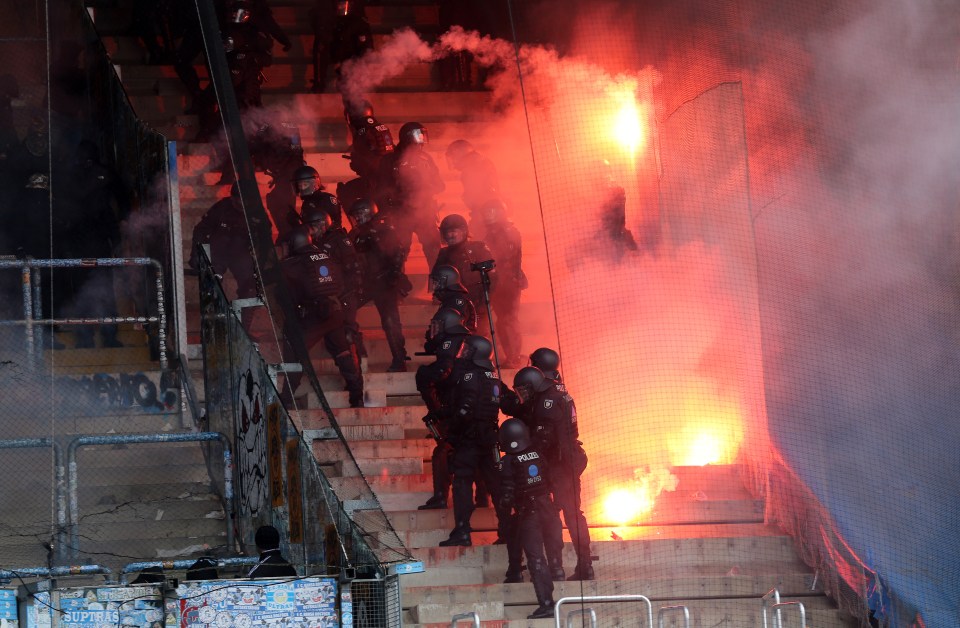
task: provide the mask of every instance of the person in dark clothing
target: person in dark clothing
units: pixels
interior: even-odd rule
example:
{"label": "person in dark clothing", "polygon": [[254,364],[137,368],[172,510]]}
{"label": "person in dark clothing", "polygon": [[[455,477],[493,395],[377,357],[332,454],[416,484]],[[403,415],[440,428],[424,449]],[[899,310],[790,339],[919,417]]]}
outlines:
{"label": "person in dark clothing", "polygon": [[[290,242],[290,256],[281,262],[281,270],[286,280],[298,312],[299,320],[307,350],[322,340],[345,381],[351,407],[363,407],[363,379],[355,345],[350,341],[348,325],[341,297],[344,291],[344,271],[328,252],[312,244],[308,226],[304,225],[292,231]],[[289,375],[289,396],[294,394],[302,376],[301,372]]]}
{"label": "person in dark clothing", "polygon": [[504,523],[500,517],[497,439],[497,428],[502,385],[491,362],[492,346],[489,340],[480,336],[471,335],[464,338],[457,359],[457,379],[451,390],[451,398],[447,418],[447,440],[453,449],[449,464],[453,475],[453,493],[455,526],[447,540],[440,542],[439,546],[468,546],[472,544],[470,521],[474,508],[474,482],[480,478],[493,498],[497,508],[498,522]]}
{"label": "person in dark clothing", "polygon": [[[446,246],[439,251],[432,268],[433,270],[442,265],[448,265],[456,268],[472,302],[477,310],[478,318],[477,334],[489,336],[490,324],[487,312],[481,273],[471,269],[472,264],[494,259],[493,254],[483,242],[469,239],[469,231],[466,220],[458,214],[451,214],[442,220],[439,231]],[[493,270],[489,272],[491,282],[490,290],[492,299],[497,289],[497,271]]]}
{"label": "person in dark clothing", "polygon": [[[513,526],[507,552],[521,550],[526,557],[539,606],[528,618],[532,619],[552,617],[554,613],[553,582],[545,555],[545,545],[559,541],[562,546],[562,532],[555,506],[550,498],[550,467],[539,450],[533,444],[527,427],[521,420],[513,418],[505,421],[499,428],[498,440],[503,454],[500,467],[500,505],[503,512],[516,512],[511,521]],[[511,574],[508,570],[506,582],[522,582],[519,571]]]}
{"label": "person in dark clothing", "polygon": [[275,578],[298,577],[296,569],[283,557],[280,548],[280,533],[274,526],[266,525],[259,527],[255,534],[255,543],[261,559],[248,573],[248,578]]}
{"label": "person in dark clothing", "polygon": [[496,290],[491,292],[491,305],[496,318],[496,329],[504,354],[501,366],[505,368],[516,368],[521,366],[520,354],[522,346],[519,318],[521,291],[527,288],[527,279],[521,267],[522,261],[522,246],[520,232],[508,218],[502,201],[494,199],[481,205],[479,216],[489,237],[485,239],[496,262],[498,279]]}
{"label": "person in dark clothing", "polygon": [[481,225],[476,225],[478,214],[482,206],[489,201],[500,199],[501,191],[498,173],[496,167],[490,159],[480,154],[468,140],[458,139],[448,145],[445,155],[448,167],[460,173],[460,179],[463,189],[461,197],[470,214],[470,227],[480,226],[480,230],[474,229],[477,233],[483,233]]}
{"label": "person in dark clothing", "polygon": [[428,140],[426,128],[418,122],[409,122],[400,127],[399,142],[394,153],[385,156],[381,162],[380,188],[377,202],[383,211],[387,211],[396,216],[405,241],[410,240],[413,233],[416,234],[427,260],[434,260],[440,248],[439,235],[436,228],[439,207],[435,197],[446,188],[439,171],[431,156],[425,150]]}
{"label": "person in dark clothing", "polygon": [[467,289],[462,285],[460,274],[456,267],[449,265],[439,265],[434,267],[429,276],[430,288],[434,301],[439,303],[439,309],[446,308],[452,308],[461,314],[464,326],[472,333],[476,332],[478,319],[475,304],[471,301]]}
{"label": "person in dark clothing", "polygon": [[314,168],[304,165],[296,170],[293,177],[294,188],[302,201],[299,216],[295,212],[287,215],[287,221],[295,226],[302,221],[302,217],[308,214],[313,214],[315,210],[323,211],[330,216],[332,227],[337,229],[342,228],[342,215],[343,209],[338,197],[325,191],[320,179],[319,174]]}
{"label": "person in dark clothing", "polygon": [[610,262],[618,263],[630,252],[636,252],[639,248],[632,233],[625,225],[626,192],[624,188],[615,182],[609,162],[603,160],[599,165],[595,192],[599,206],[599,219],[601,227],[598,236],[598,241],[592,249]]}
{"label": "person in dark clothing", "polygon": [[166,0],[161,0],[157,2],[144,2],[135,0],[131,4],[132,12],[131,31],[142,43],[147,53],[147,65],[155,65],[169,63],[173,56],[173,36],[168,19],[171,8]]}
{"label": "person in dark clothing", "polygon": [[150,566],[144,568],[135,579],[130,582],[131,585],[142,584],[153,584],[162,583],[165,581],[163,570],[160,566]]}
{"label": "person in dark clothing", "polygon": [[365,100],[359,103],[353,103],[345,101],[345,115],[351,138],[350,152],[343,157],[349,158],[351,170],[357,174],[357,178],[337,184],[337,195],[341,200],[345,207],[351,207],[354,202],[361,199],[376,199],[380,187],[381,161],[396,150],[393,139],[387,125],[380,123],[374,115],[372,104]]}
{"label": "person in dark clothing", "polygon": [[544,376],[553,383],[562,383],[562,377],[559,371],[560,361],[560,357],[558,353],[552,349],[546,347],[542,347],[533,351],[529,357],[530,361],[529,365],[540,369]]}
{"label": "person in dark clothing", "polygon": [[370,25],[365,18],[363,5],[360,0],[338,0],[337,7],[330,44],[330,60],[334,66],[339,81],[340,75],[340,68],[344,62],[361,57],[373,48],[373,37]]}
{"label": "person in dark clothing", "polygon": [[432,318],[425,345],[425,352],[435,356],[435,361],[418,367],[415,378],[416,386],[427,409],[427,414],[423,419],[428,426],[433,425],[439,435],[431,457],[433,474],[433,495],[418,509],[442,509],[447,507],[447,497],[450,487],[449,467],[448,463],[451,447],[446,438],[446,418],[449,413],[445,407],[450,384],[457,380],[452,378],[456,359],[463,342],[469,333],[458,311],[448,308],[442,308]]}
{"label": "person in dark clothing", "polygon": [[[296,192],[290,184],[298,168],[303,167],[304,159],[299,128],[295,123],[282,122],[278,125],[266,123],[259,126],[253,136],[248,139],[249,150],[255,167],[271,177],[269,184],[270,190],[265,196],[265,204],[278,231],[278,240],[283,240],[293,227],[288,220],[288,215],[296,213]],[[232,174],[232,168],[225,171]]]}
{"label": "person in dark clothing", "polygon": [[359,305],[372,301],[377,309],[392,357],[387,372],[403,372],[407,370],[406,362],[410,359],[406,351],[399,309],[400,300],[412,291],[412,284],[404,272],[405,258],[404,248],[389,216],[380,215],[375,202],[361,198],[350,207],[349,214],[354,229],[349,234],[360,261],[362,280],[362,287]]}
{"label": "person in dark clothing", "polygon": [[[313,243],[339,266],[343,274],[343,282],[340,297],[349,341],[355,346],[358,359],[366,355],[357,319],[363,279],[361,264],[352,240],[343,227],[334,226],[330,216],[331,212],[318,208],[308,208],[302,217]],[[332,201],[337,207],[336,213],[340,212],[336,197],[330,196]]]}
{"label": "person in dark clothing", "polygon": [[[238,107],[241,112],[253,107],[262,107],[261,92],[263,68],[272,64],[272,35],[265,28],[264,22],[253,19],[254,12],[251,0],[235,0],[228,8],[228,19],[222,28],[221,35]],[[199,129],[196,141],[206,141],[214,136],[219,122],[217,98],[212,83],[202,92],[198,103]]]}
{"label": "person in dark clothing", "polygon": [[[563,518],[572,539],[577,557],[577,565],[568,580],[592,580],[594,576],[590,546],[589,528],[581,507],[580,478],[587,465],[587,456],[578,438],[577,415],[574,401],[562,383],[552,382],[536,367],[525,367],[517,372],[514,379],[514,392],[519,399],[521,410],[520,417],[530,430],[533,443],[552,469],[551,488],[555,502],[563,514]],[[551,561],[560,553],[547,547],[547,554]]]}
{"label": "person in dark clothing", "polygon": [[210,261],[217,274],[224,275],[227,271],[232,274],[237,284],[237,298],[250,298],[257,295],[257,286],[255,266],[250,248],[250,238],[241,202],[239,185],[235,182],[230,189],[230,196],[219,200],[205,213],[193,230],[193,250],[188,265],[195,270],[199,268],[196,246],[210,244]]}

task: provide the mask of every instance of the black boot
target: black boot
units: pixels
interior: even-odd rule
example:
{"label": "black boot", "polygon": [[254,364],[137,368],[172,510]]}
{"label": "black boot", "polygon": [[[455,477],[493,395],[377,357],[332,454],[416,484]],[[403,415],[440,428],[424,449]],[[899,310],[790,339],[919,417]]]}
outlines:
{"label": "black boot", "polygon": [[549,567],[551,578],[554,582],[561,581],[565,581],[565,572],[562,563],[556,562],[551,562]]}
{"label": "black boot", "polygon": [[531,619],[550,618],[554,617],[554,603],[551,599],[540,604],[527,618]]}
{"label": "black boot", "polygon": [[359,361],[354,351],[345,355],[341,355],[335,358],[335,363],[344,379],[346,384],[346,388],[349,392],[349,401],[350,407],[364,407],[363,398],[363,380],[359,365]]}
{"label": "black boot", "polygon": [[583,563],[578,563],[574,571],[567,579],[569,581],[591,581],[595,579],[594,571],[591,563],[581,564]]}
{"label": "black boot", "polygon": [[464,525],[458,525],[451,533],[448,539],[440,542],[439,546],[443,547],[458,546],[462,546],[467,547],[472,546],[472,542],[469,527]]}
{"label": "black boot", "polygon": [[436,494],[428,499],[426,503],[418,507],[418,510],[447,509],[447,501],[445,496]]}

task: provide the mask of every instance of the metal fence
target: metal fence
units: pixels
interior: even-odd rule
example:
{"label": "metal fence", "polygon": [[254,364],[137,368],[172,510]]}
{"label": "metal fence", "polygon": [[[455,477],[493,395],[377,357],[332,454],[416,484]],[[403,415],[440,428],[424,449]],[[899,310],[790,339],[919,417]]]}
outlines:
{"label": "metal fence", "polygon": [[[279,399],[272,370],[246,332],[239,317],[227,299],[206,255],[201,253],[200,281],[204,372],[207,413],[203,429],[230,434],[236,454],[237,539],[241,547],[251,549],[256,528],[267,523],[281,529],[287,558],[309,573],[339,573],[345,569],[362,577],[385,573],[383,565],[410,560],[410,555],[378,505],[375,495],[365,482],[361,497],[369,507],[363,528],[353,521],[316,461],[311,443],[306,442]],[[338,449],[342,475],[363,478],[345,442],[334,430],[327,444]]]}

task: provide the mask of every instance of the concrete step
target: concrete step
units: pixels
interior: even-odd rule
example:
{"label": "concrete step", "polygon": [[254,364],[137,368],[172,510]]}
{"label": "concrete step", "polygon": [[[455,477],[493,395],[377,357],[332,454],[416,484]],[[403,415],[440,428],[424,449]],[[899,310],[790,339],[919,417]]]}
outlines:
{"label": "concrete step", "polygon": [[[790,537],[773,527],[760,524],[663,526],[646,528],[643,540],[596,540],[592,542],[592,553],[600,558],[596,565],[598,578],[604,579],[612,573],[629,572],[641,565],[656,565],[664,569],[685,568],[689,566],[711,564],[728,568],[760,559],[766,562],[781,562],[792,563],[797,560]],[[491,545],[495,532],[482,532],[473,535],[475,544],[471,547],[420,547],[411,549],[414,558],[423,561],[427,569],[437,566],[479,566],[502,577],[507,565],[506,548],[501,545]],[[564,548],[564,564],[573,565],[577,559],[569,542]]]}

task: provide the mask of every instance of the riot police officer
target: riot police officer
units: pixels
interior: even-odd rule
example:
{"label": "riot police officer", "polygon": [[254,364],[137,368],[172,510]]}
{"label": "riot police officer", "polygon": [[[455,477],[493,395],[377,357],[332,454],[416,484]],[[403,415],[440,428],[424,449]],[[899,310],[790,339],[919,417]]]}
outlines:
{"label": "riot police officer", "polygon": [[301,217],[309,213],[311,209],[318,209],[329,214],[333,228],[342,228],[342,207],[337,197],[327,192],[321,182],[319,174],[315,168],[304,165],[294,171],[292,179],[294,189],[302,200],[299,217],[295,212],[291,215],[289,213],[286,219],[294,225],[302,223]]}
{"label": "riot police officer", "polygon": [[387,208],[399,218],[398,228],[402,228],[408,235],[415,232],[428,262],[434,260],[440,248],[439,235],[436,229],[439,206],[435,197],[446,189],[439,170],[425,148],[428,142],[427,129],[419,122],[409,122],[400,127],[399,142],[393,154],[385,157],[381,163],[380,196],[377,200],[382,209]]}
{"label": "riot police officer", "polygon": [[544,376],[553,383],[562,383],[562,377],[559,371],[560,361],[560,355],[555,351],[547,347],[542,347],[533,351],[529,357],[530,365],[539,369],[543,372]]}
{"label": "riot police officer", "polygon": [[462,285],[459,272],[456,267],[448,265],[439,265],[432,270],[429,276],[430,288],[434,300],[440,304],[438,309],[447,308],[452,308],[461,314],[464,326],[472,333],[477,330],[477,315],[474,303],[470,299],[467,289]]}
{"label": "riot police officer", "polygon": [[445,153],[447,163],[450,168],[459,172],[463,189],[462,198],[464,205],[468,208],[471,218],[471,226],[474,226],[475,219],[484,203],[499,198],[501,191],[498,173],[496,167],[490,159],[480,154],[468,140],[458,139],[449,144]]}
{"label": "riot police officer", "polygon": [[380,123],[375,117],[372,105],[366,100],[356,104],[346,100],[344,114],[350,131],[351,141],[349,154],[343,157],[350,159],[350,167],[359,177],[337,185],[337,195],[345,207],[351,207],[353,203],[362,198],[374,198],[380,185],[381,163],[384,157],[393,153],[395,149],[394,141],[387,125]]}
{"label": "riot police officer", "polygon": [[[512,418],[505,421],[499,428],[499,443],[502,452],[500,475],[500,503],[503,512],[516,512],[511,521],[515,528],[508,543],[508,552],[514,544],[526,556],[539,607],[527,618],[532,619],[552,617],[554,603],[552,598],[554,586],[545,556],[545,547],[549,542],[562,544],[562,532],[554,504],[550,498],[550,467],[539,450],[533,444],[527,427],[520,419]],[[519,574],[511,574],[508,570],[507,582],[520,582]]]}
{"label": "riot police officer", "polygon": [[527,279],[521,267],[522,261],[522,248],[520,232],[508,218],[503,202],[498,199],[493,199],[481,204],[478,214],[487,234],[496,235],[485,239],[497,265],[497,289],[491,293],[491,305],[496,318],[496,329],[504,352],[502,366],[506,368],[515,368],[521,366],[520,355],[522,340],[519,321],[521,291],[527,288]]}
{"label": "riot police officer", "polygon": [[379,214],[377,205],[370,199],[360,199],[349,208],[349,215],[353,228],[349,234],[360,262],[362,278],[362,288],[359,302],[360,306],[372,300],[379,314],[392,358],[387,372],[402,372],[407,370],[407,355],[399,311],[399,301],[411,291],[412,286],[404,271],[405,253],[390,217]]}
{"label": "riot police officer", "polygon": [[427,415],[423,418],[437,441],[432,454],[433,494],[419,509],[441,509],[447,507],[447,497],[450,487],[448,459],[451,447],[446,440],[446,414],[444,404],[458,354],[464,340],[469,333],[459,312],[450,308],[442,308],[432,318],[425,345],[425,352],[435,356],[435,361],[418,367],[415,378],[417,388],[427,408]]}
{"label": "riot police officer", "polygon": [[237,298],[249,298],[257,295],[255,268],[250,247],[250,238],[241,202],[239,185],[235,182],[230,189],[230,196],[219,200],[206,212],[194,228],[193,237],[194,248],[189,261],[189,266],[194,269],[199,268],[196,247],[202,244],[210,244],[211,265],[220,276],[229,271],[237,282]]}
{"label": "riot police officer", "polygon": [[297,169],[304,165],[303,152],[298,125],[288,122],[282,122],[277,125],[266,123],[259,125],[255,133],[248,140],[251,157],[256,168],[271,176],[269,184],[270,190],[265,196],[266,206],[278,231],[278,241],[283,240],[294,226],[289,219],[290,214],[296,215],[296,191],[288,183],[293,179]]}
{"label": "riot police officer", "polygon": [[[344,228],[333,225],[329,210],[310,205],[301,217],[314,244],[321,250],[325,252],[339,265],[343,277],[340,296],[345,322],[348,332],[348,339],[355,345],[358,358],[365,356],[357,316],[362,285],[362,273],[359,258],[350,237]],[[327,195],[330,201],[339,209],[339,205],[333,195]]]}
{"label": "riot police officer", "polygon": [[[471,269],[473,264],[494,259],[492,252],[483,242],[469,239],[469,232],[466,220],[458,214],[452,214],[445,217],[440,224],[439,231],[446,245],[439,252],[433,265],[433,269],[443,265],[453,266],[458,270],[461,280],[478,312],[478,333],[488,336],[490,327],[486,307],[481,273]],[[496,291],[496,271],[492,269],[489,273],[491,281],[491,297]]]}
{"label": "riot police officer", "polygon": [[[298,312],[298,317],[308,351],[321,339],[345,381],[351,407],[363,407],[363,379],[355,348],[348,338],[347,325],[340,296],[343,291],[342,269],[328,252],[311,243],[308,227],[304,225],[293,230],[290,239],[291,256],[281,262],[281,270],[286,280]],[[302,375],[297,373],[290,376],[290,395],[294,393]]]}
{"label": "riot police officer", "polygon": [[474,481],[482,480],[497,506],[498,522],[500,518],[497,437],[501,383],[491,361],[492,345],[488,339],[471,334],[464,339],[457,357],[458,366],[457,379],[451,391],[451,399],[447,419],[447,439],[453,448],[450,463],[453,479],[453,494],[455,526],[447,540],[440,542],[439,546],[468,546],[472,545],[470,521],[474,508]]}
{"label": "riot police officer", "polygon": [[[590,546],[589,529],[581,507],[580,478],[587,465],[587,457],[578,438],[577,416],[574,401],[562,383],[552,382],[536,367],[525,367],[517,371],[514,380],[514,391],[519,398],[522,407],[521,418],[530,429],[534,445],[541,453],[554,471],[551,478],[551,486],[554,500],[563,514],[563,518],[572,538],[578,561],[574,571],[568,580],[592,580],[594,576]],[[551,557],[556,555],[548,548],[547,554]]]}

